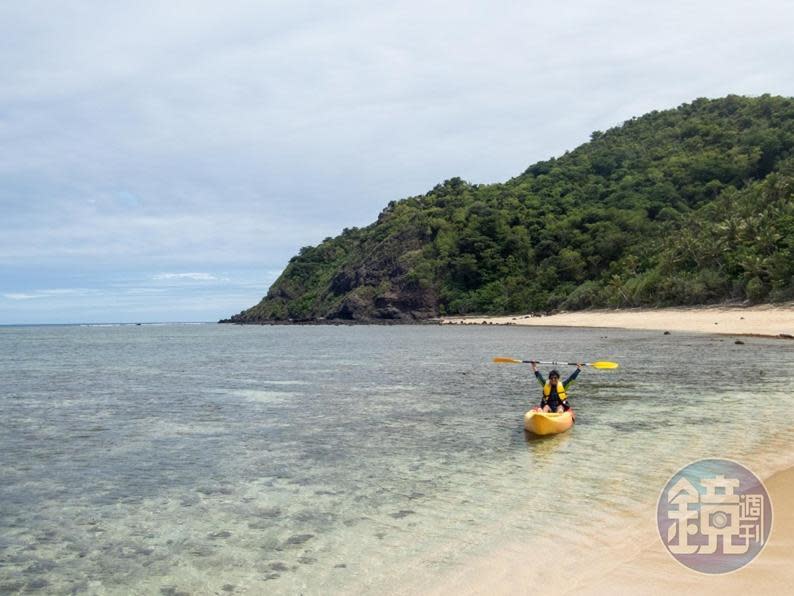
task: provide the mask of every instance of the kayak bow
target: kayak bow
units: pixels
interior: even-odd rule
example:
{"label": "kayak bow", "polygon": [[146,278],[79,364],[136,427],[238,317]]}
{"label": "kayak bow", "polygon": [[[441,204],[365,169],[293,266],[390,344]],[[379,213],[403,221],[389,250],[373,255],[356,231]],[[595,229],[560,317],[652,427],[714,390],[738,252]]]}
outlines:
{"label": "kayak bow", "polygon": [[561,413],[544,412],[538,408],[534,408],[525,414],[524,419],[524,426],[527,431],[537,435],[548,435],[561,433],[571,428],[575,421],[575,416],[573,410],[571,409]]}

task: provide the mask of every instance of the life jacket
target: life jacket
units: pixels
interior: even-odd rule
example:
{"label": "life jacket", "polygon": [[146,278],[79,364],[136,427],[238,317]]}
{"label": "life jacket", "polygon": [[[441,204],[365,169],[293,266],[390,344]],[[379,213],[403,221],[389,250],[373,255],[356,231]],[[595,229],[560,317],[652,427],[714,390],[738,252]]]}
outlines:
{"label": "life jacket", "polygon": [[[563,403],[567,398],[566,391],[563,384],[561,380],[558,380],[556,387],[558,397]],[[550,395],[552,387],[549,380],[547,380],[543,388],[543,395],[547,401]]]}

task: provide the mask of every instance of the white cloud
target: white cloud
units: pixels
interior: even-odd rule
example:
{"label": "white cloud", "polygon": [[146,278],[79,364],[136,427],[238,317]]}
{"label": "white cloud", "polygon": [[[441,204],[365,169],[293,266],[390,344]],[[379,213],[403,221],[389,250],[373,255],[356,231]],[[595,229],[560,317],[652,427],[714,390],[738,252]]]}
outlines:
{"label": "white cloud", "polygon": [[184,273],[161,273],[154,276],[153,279],[158,280],[179,280],[202,281],[218,281],[223,279],[209,273],[203,272],[186,272]]}
{"label": "white cloud", "polygon": [[4,293],[3,297],[10,300],[28,300],[69,296],[67,297],[76,296],[80,297],[98,293],[97,290],[84,288],[57,288],[55,289],[44,289],[27,292],[14,292]]}
{"label": "white cloud", "polygon": [[4,293],[3,297],[10,300],[27,300],[39,298],[44,297],[44,294],[17,293]]}

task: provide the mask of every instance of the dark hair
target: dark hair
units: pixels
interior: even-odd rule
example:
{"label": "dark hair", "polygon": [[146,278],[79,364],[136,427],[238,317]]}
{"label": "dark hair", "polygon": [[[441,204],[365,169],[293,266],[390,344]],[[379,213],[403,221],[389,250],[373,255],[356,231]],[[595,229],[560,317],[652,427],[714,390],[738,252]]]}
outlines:
{"label": "dark hair", "polygon": [[555,377],[559,379],[560,377],[560,376],[559,372],[555,369],[552,369],[549,374],[549,378]]}

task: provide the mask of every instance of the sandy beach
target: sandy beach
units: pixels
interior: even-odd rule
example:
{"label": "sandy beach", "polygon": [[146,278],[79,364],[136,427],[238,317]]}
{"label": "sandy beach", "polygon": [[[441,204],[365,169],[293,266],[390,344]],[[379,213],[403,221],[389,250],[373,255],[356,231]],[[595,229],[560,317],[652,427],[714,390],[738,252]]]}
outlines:
{"label": "sandy beach", "polygon": [[603,594],[607,592],[629,594],[675,594],[692,593],[722,595],[757,593],[774,594],[790,593],[794,580],[794,567],[791,563],[794,546],[794,512],[789,504],[794,500],[794,467],[771,476],[765,483],[773,504],[773,529],[767,545],[758,557],[745,567],[727,575],[709,576],[693,572],[674,561],[666,551],[658,538],[651,544],[642,549],[631,559],[602,574],[592,575],[573,587],[568,593],[587,594]]}
{"label": "sandy beach", "polygon": [[[686,594],[693,593],[724,596],[745,594],[761,591],[767,594],[787,594],[794,583],[794,568],[791,564],[791,554],[794,547],[794,511],[788,506],[794,499],[794,467],[774,474],[765,481],[774,509],[773,529],[765,550],[746,567],[725,575],[707,575],[694,572],[675,561],[661,543],[654,524],[648,521],[655,519],[651,509],[641,522],[626,520],[626,526],[621,530],[606,528],[597,547],[578,547],[575,543],[570,551],[562,552],[553,543],[522,546],[520,542],[512,542],[489,554],[470,563],[466,569],[449,577],[429,593],[440,595],[586,594],[590,595],[613,594],[649,595],[656,594]],[[561,561],[557,570],[539,562],[555,558]]]}
{"label": "sandy beach", "polygon": [[789,303],[778,306],[765,305],[748,307],[736,306],[683,307],[677,308],[597,310],[566,312],[545,316],[519,315],[491,317],[447,317],[442,320],[442,324],[484,324],[538,326],[557,326],[613,328],[683,332],[716,333],[734,335],[794,336],[794,304]]}

